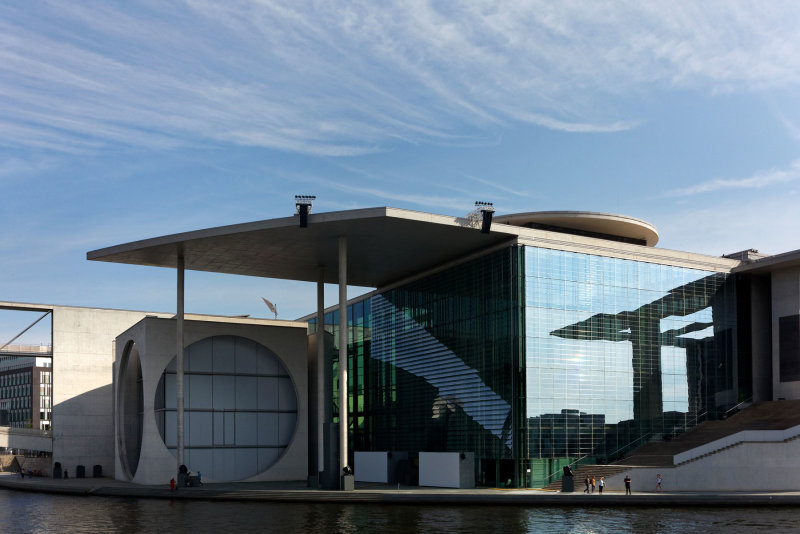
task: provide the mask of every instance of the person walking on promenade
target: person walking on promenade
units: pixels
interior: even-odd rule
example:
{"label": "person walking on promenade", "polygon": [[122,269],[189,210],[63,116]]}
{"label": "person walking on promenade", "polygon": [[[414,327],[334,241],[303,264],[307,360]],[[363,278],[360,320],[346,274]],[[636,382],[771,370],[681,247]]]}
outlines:
{"label": "person walking on promenade", "polygon": [[631,483],[632,479],[631,479],[630,475],[626,474],[626,476],[624,479],[626,494],[626,495],[630,495],[632,494],[631,489]]}
{"label": "person walking on promenade", "polygon": [[589,475],[586,475],[584,482],[585,486],[585,488],[584,493],[588,494],[589,493],[590,481]]}
{"label": "person walking on promenade", "polygon": [[590,483],[591,481],[591,492],[593,495],[595,488],[596,484],[596,480],[594,475],[592,475],[591,478]]}
{"label": "person walking on promenade", "polygon": [[604,480],[604,476],[601,476],[599,482],[599,494],[602,494],[603,492],[604,487],[605,483]]}
{"label": "person walking on promenade", "polygon": [[658,492],[663,491],[662,486],[663,479],[662,478],[661,474],[657,474],[657,478],[656,481],[657,483],[655,491]]}

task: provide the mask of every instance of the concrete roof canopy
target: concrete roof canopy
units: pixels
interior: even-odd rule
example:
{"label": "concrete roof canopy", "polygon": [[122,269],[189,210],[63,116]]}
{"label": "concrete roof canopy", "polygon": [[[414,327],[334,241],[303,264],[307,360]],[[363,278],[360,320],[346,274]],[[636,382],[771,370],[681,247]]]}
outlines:
{"label": "concrete roof canopy", "polygon": [[324,270],[324,282],[338,284],[338,237],[347,237],[347,282],[350,286],[381,287],[395,281],[502,244],[514,242],[519,232],[513,227],[498,224],[487,234],[481,233],[479,225],[469,219],[384,207],[311,214],[306,228],[300,228],[298,215],[181,233],[118,245],[88,252],[87,259],[92,260],[176,268],[178,255],[184,254],[185,269],[314,282],[318,280],[320,265]]}

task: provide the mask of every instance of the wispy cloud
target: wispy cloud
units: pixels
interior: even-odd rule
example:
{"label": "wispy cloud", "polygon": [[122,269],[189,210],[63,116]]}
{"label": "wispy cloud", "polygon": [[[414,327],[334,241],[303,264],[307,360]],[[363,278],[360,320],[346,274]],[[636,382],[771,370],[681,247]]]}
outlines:
{"label": "wispy cloud", "polygon": [[788,168],[780,169],[773,169],[759,172],[750,177],[737,179],[717,179],[705,182],[688,187],[674,190],[668,193],[668,196],[688,196],[728,189],[757,189],[783,183],[791,182],[800,179],[800,158],[791,163]]}
{"label": "wispy cloud", "polygon": [[529,192],[521,191],[517,188],[506,187],[496,181],[484,179],[479,177],[465,174],[464,176],[469,179],[475,182],[492,187],[492,188],[514,195],[515,197],[520,196],[529,196]]}
{"label": "wispy cloud", "polygon": [[636,128],[639,121],[620,114],[621,101],[654,85],[712,92],[748,91],[796,86],[800,81],[800,9],[793,3],[750,4],[733,2],[678,3],[596,2],[556,3],[532,0],[501,4],[480,2],[442,3],[420,0],[391,4],[360,0],[317,3],[310,0],[185,0],[181,2],[71,3],[7,3],[0,7],[0,145],[77,153],[118,146],[167,149],[179,146],[234,145],[266,147],[309,154],[338,156],[374,152],[395,142],[456,144],[494,141],[505,126],[521,122],[572,133],[606,133]]}
{"label": "wispy cloud", "polygon": [[51,168],[55,165],[54,160],[44,158],[25,160],[14,157],[0,161],[0,181],[5,180],[15,180],[23,178],[26,176],[47,170]]}
{"label": "wispy cloud", "polygon": [[729,197],[725,201],[714,204],[704,204],[676,210],[674,206],[652,219],[662,237],[659,247],[717,255],[753,248],[768,254],[776,254],[800,248],[800,235],[786,230],[800,227],[800,212],[797,208],[800,194],[793,192],[776,191],[771,194],[761,194],[757,202],[748,197]]}
{"label": "wispy cloud", "polygon": [[794,139],[800,141],[800,127],[794,122],[788,118],[784,115],[778,113],[778,119],[780,120],[784,127]]}

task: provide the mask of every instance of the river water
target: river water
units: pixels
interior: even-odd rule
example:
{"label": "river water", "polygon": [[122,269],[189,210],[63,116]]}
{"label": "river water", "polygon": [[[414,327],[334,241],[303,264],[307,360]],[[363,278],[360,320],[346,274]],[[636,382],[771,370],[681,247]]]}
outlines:
{"label": "river water", "polygon": [[610,532],[651,533],[722,532],[726,534],[769,530],[771,534],[799,531],[800,525],[800,508],[607,508],[552,508],[509,506],[446,506],[306,504],[294,503],[172,501],[168,500],[64,496],[0,490],[0,530],[4,533],[122,533],[181,532],[238,534],[244,532],[279,532],[283,534],[310,532],[321,534],[335,533],[428,532],[435,533],[468,532],[480,533],[499,532],[519,533],[537,532],[593,533]]}

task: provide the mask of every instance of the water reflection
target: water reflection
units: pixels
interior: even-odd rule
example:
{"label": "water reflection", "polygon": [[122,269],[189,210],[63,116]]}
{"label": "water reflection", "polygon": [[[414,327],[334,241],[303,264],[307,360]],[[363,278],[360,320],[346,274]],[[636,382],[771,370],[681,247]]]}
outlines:
{"label": "water reflection", "polygon": [[772,533],[793,532],[800,515],[800,510],[793,508],[744,508],[740,509],[650,508],[542,508],[511,506],[424,507],[408,505],[365,505],[191,502],[150,499],[121,499],[94,497],[75,497],[4,491],[0,489],[0,526],[5,533],[73,532],[78,533],[227,532],[318,532],[322,533],[441,532],[630,532],[673,533],[723,531],[729,534],[752,532],[757,529],[769,529]]}

